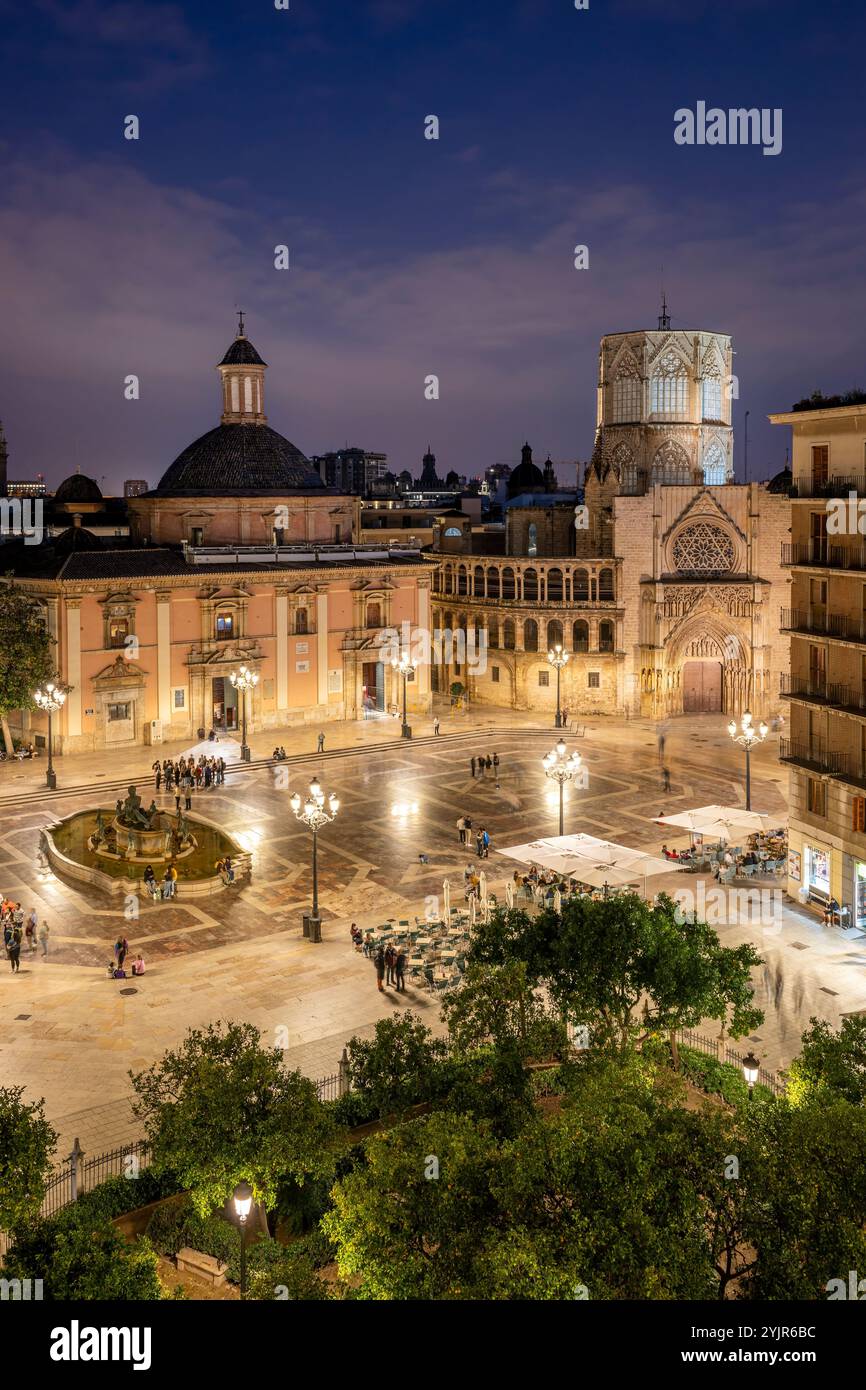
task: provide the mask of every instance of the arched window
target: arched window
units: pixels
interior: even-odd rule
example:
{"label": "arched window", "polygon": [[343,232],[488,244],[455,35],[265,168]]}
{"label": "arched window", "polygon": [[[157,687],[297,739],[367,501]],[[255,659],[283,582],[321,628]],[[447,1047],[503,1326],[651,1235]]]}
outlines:
{"label": "arched window", "polygon": [[490,618],[488,626],[488,644],[490,648],[499,648],[499,624],[497,618]]}
{"label": "arched window", "polygon": [[638,491],[638,468],[632,450],[622,441],[616,446],[611,456],[611,462],[620,477],[621,488],[624,493],[633,494]]}
{"label": "arched window", "polygon": [[562,571],[558,568],[553,568],[547,571],[547,600],[551,602],[560,602],[563,598],[563,576]]}
{"label": "arched window", "polygon": [[483,567],[479,565],[474,568],[474,594],[478,597],[485,597],[485,572]]}
{"label": "arched window", "polygon": [[673,350],[669,349],[656,366],[651,381],[651,391],[650,408],[652,414],[673,417],[682,417],[687,414],[688,402],[688,373],[684,364]]}
{"label": "arched window", "polygon": [[576,620],[573,624],[573,649],[576,653],[587,652],[589,649],[589,628],[587,620]]}
{"label": "arched window", "polygon": [[599,652],[614,652],[614,626],[612,622],[608,620],[602,620],[599,624]]}
{"label": "arched window", "polygon": [[704,483],[709,486],[722,485],[726,482],[727,474],[727,468],[724,454],[718,442],[713,442],[704,454],[703,463]]}
{"label": "arched window", "polygon": [[562,623],[557,619],[551,619],[547,625],[547,641],[548,649],[563,645],[563,630]]}
{"label": "arched window", "polygon": [[614,575],[612,569],[605,568],[600,571],[598,579],[598,596],[600,601],[609,601],[615,598]]}
{"label": "arched window", "polygon": [[534,602],[538,600],[538,577],[537,572],[533,569],[528,569],[524,572],[523,579],[523,597],[525,601]]}
{"label": "arched window", "polygon": [[454,590],[453,584],[454,580],[452,568],[449,566],[445,572],[444,592],[448,594],[453,594]]}
{"label": "arched window", "polygon": [[216,614],[215,633],[217,640],[230,640],[234,635],[234,614],[225,612]]}
{"label": "arched window", "polygon": [[487,570],[487,597],[497,600],[500,596],[500,579],[498,570],[492,567]]}
{"label": "arched window", "polygon": [[641,380],[636,366],[632,359],[628,358],[621,363],[613,383],[612,400],[612,423],[627,423],[638,422],[641,418]]}
{"label": "arched window", "polygon": [[689,484],[691,480],[691,469],[688,456],[680,444],[672,440],[666,440],[657,451],[653,461],[652,481],[666,485]]}
{"label": "arched window", "polygon": [[528,619],[524,621],[523,634],[523,640],[524,650],[530,652],[538,652],[538,623],[533,619]]}
{"label": "arched window", "polygon": [[573,593],[574,602],[588,602],[589,598],[589,579],[588,572],[584,569],[580,569],[574,572],[573,584],[574,594]]}
{"label": "arched window", "polygon": [[515,596],[515,579],[514,570],[510,567],[505,567],[502,572],[502,599],[513,599]]}
{"label": "arched window", "polygon": [[459,596],[465,596],[467,593],[467,573],[465,565],[459,565],[457,572],[457,592]]}
{"label": "arched window", "polygon": [[505,619],[503,625],[503,647],[507,650],[515,650],[515,626],[513,620]]}
{"label": "arched window", "polygon": [[298,635],[306,635],[308,632],[308,612],[306,608],[299,608],[296,613],[295,618],[295,633]]}
{"label": "arched window", "polygon": [[702,384],[702,416],[705,421],[722,421],[722,389],[721,378],[717,365],[713,364],[707,368]]}
{"label": "arched window", "polygon": [[367,604],[366,613],[366,628],[377,628],[381,627],[381,604],[377,601],[372,601]]}

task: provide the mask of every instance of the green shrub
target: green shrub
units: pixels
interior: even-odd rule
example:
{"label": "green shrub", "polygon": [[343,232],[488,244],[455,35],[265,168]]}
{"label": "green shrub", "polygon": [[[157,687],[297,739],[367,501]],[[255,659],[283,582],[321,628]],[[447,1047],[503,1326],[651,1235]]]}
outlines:
{"label": "green shrub", "polygon": [[337,1124],[350,1129],[370,1123],[379,1117],[378,1106],[370,1095],[355,1091],[353,1091],[326,1104]]}
{"label": "green shrub", "polygon": [[202,1218],[196,1213],[187,1195],[177,1201],[158,1208],[152,1215],[147,1228],[147,1236],[158,1253],[167,1256],[175,1256],[184,1245],[214,1257],[228,1264],[240,1253],[240,1234],[237,1228],[217,1214]]}
{"label": "green shrub", "polygon": [[558,1066],[545,1069],[534,1070],[530,1072],[530,1089],[534,1099],[557,1094],[562,1090],[562,1081],[561,1068]]}
{"label": "green shrub", "polygon": [[[725,1102],[734,1106],[745,1104],[749,1097],[748,1087],[741,1069],[730,1063],[722,1063],[718,1059],[683,1045],[678,1048],[682,1074],[693,1084],[709,1094],[720,1095]],[[754,1087],[754,1098],[761,1100],[772,1099],[772,1091],[760,1084]]]}

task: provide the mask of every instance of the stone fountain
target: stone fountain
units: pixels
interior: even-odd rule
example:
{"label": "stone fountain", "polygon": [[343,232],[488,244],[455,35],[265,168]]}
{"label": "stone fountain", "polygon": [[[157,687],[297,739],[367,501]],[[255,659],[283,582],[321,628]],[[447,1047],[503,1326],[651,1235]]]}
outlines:
{"label": "stone fountain", "polygon": [[134,785],[129,787],[126,800],[117,799],[114,818],[107,825],[100,810],[97,814],[96,826],[88,841],[88,848],[99,857],[125,860],[131,863],[161,863],[182,858],[192,853],[198,844],[182,812],[175,817],[157,808],[155,801],[145,810]]}

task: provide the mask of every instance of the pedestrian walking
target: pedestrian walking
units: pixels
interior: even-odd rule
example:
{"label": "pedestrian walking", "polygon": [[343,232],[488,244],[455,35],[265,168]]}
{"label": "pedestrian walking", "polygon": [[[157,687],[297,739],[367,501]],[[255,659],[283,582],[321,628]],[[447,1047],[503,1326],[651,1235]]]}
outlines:
{"label": "pedestrian walking", "polygon": [[121,970],[129,948],[127,939],[124,936],[117,939],[114,948],[114,953],[117,963],[117,968]]}
{"label": "pedestrian walking", "polygon": [[488,771],[492,769],[493,764],[491,756],[488,754],[484,762],[485,767]]}
{"label": "pedestrian walking", "polygon": [[394,966],[396,985],[397,992],[405,992],[405,971],[407,958],[405,950],[402,947],[397,951]]}
{"label": "pedestrian walking", "polygon": [[38,921],[35,908],[31,908],[25,927],[25,937],[31,954],[35,952],[37,948],[36,936]]}
{"label": "pedestrian walking", "polygon": [[482,847],[482,856],[485,858],[489,858],[489,854],[490,836],[486,829],[482,827],[481,833]]}
{"label": "pedestrian walking", "polygon": [[470,766],[471,764],[471,775],[474,780],[476,773],[476,760],[475,756],[472,756]]}
{"label": "pedestrian walking", "polygon": [[385,971],[385,954],[381,943],[377,949],[374,956],[374,965],[376,973],[378,990],[382,993],[384,990],[383,982]]}
{"label": "pedestrian walking", "polygon": [[461,845],[465,843],[465,828],[466,824],[465,819],[462,815],[456,822],[456,826],[458,833],[458,840]]}
{"label": "pedestrian walking", "polygon": [[434,720],[433,726],[434,736],[440,736],[440,721],[438,715]]}
{"label": "pedestrian walking", "polygon": [[482,857],[483,851],[483,838],[481,830],[476,832],[476,850],[478,858]]}
{"label": "pedestrian walking", "polygon": [[155,780],[155,789],[158,793],[160,790],[162,778],[162,769],[160,764],[158,761],[153,764],[153,768]]}
{"label": "pedestrian walking", "polygon": [[185,810],[192,811],[192,798],[193,780],[188,772],[184,779],[184,788]]}
{"label": "pedestrian walking", "polygon": [[666,766],[662,766],[662,790],[665,792],[670,792],[671,788],[670,772]]}
{"label": "pedestrian walking", "polygon": [[464,843],[468,845],[472,845],[472,822],[471,817],[467,816],[464,819],[465,830],[464,837]]}
{"label": "pedestrian walking", "polygon": [[47,957],[49,936],[49,927],[47,921],[43,920],[41,927],[39,929],[38,936],[43,958]]}
{"label": "pedestrian walking", "polygon": [[498,753],[494,753],[493,758],[493,766],[496,772],[497,777],[498,779],[498,771],[500,763],[500,759]]}
{"label": "pedestrian walking", "polygon": [[17,973],[20,968],[20,959],[21,943],[13,938],[8,949],[8,956],[10,960],[12,973]]}
{"label": "pedestrian walking", "polygon": [[317,747],[317,753],[321,754],[324,750],[325,734],[321,732],[318,734]]}
{"label": "pedestrian walking", "polygon": [[390,943],[385,951],[386,985],[392,985],[395,983],[394,974],[394,969],[396,958],[396,952]]}

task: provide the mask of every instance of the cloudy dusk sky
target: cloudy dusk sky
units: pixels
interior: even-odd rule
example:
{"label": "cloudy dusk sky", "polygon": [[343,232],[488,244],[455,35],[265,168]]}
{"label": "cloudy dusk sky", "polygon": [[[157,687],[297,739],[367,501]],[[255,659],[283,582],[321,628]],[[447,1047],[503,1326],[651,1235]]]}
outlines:
{"label": "cloudy dusk sky", "polygon": [[[114,490],[132,476],[154,483],[182,448],[219,421],[218,362],[234,333],[237,305],[246,310],[248,334],[268,363],[268,422],[310,455],[350,443],[389,453],[392,469],[417,471],[429,441],[443,471],[477,474],[493,462],[517,462],[523,438],[560,461],[588,458],[593,447],[597,342],[603,333],[656,325],[662,269],[673,326],[730,332],[737,354],[736,461],[742,479],[744,411],[750,411],[750,471],[766,477],[783,465],[786,440],[765,418],[805,395],[866,386],[862,57],[865,27],[862,4],[728,0],[595,0],[581,13],[567,0],[292,0],[286,13],[267,0],[26,0],[1,0],[0,258],[3,292],[0,400],[13,480],[43,472],[51,487],[78,467]],[[680,147],[673,140],[675,109],[711,106],[783,109],[783,152],[767,158],[759,147]],[[274,245],[290,246],[291,270],[274,270]],[[140,377],[141,400],[124,401],[123,378]],[[440,376],[440,401],[424,400],[424,377]],[[576,243],[589,245],[589,270],[572,268]],[[139,117],[140,140],[124,140],[124,117]],[[424,140],[424,118],[439,117],[440,140]]]}

